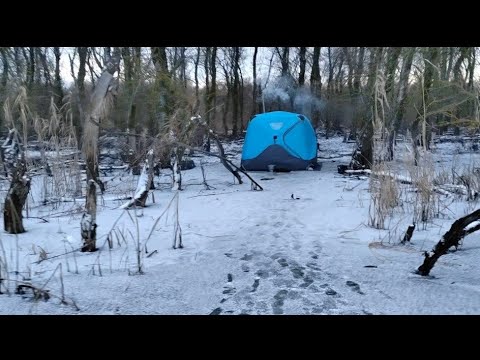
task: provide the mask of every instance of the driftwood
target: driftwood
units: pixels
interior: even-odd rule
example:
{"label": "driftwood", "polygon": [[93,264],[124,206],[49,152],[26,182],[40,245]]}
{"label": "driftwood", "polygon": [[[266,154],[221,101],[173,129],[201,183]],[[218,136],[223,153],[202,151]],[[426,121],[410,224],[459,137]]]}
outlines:
{"label": "driftwood", "polygon": [[197,152],[201,153],[221,159],[225,160],[229,165],[239,172],[245,175],[252,182],[255,187],[255,190],[263,190],[263,187],[254,180],[247,172],[233,164],[230,160],[217,154],[212,153],[199,148],[188,145],[183,143],[177,142],[176,141],[177,144],[185,147]]}
{"label": "driftwood", "polygon": [[240,184],[244,183],[243,182],[238,172],[238,168],[236,169],[232,168],[226,158],[225,155],[224,149],[221,143],[216,135],[210,129],[209,133],[210,135],[214,140],[219,150],[220,154],[220,159],[225,168],[233,174],[237,179],[239,183]]}
{"label": "driftwood", "polygon": [[425,258],[423,264],[417,268],[417,273],[423,276],[428,276],[431,270],[434,266],[439,257],[445,254],[452,247],[458,248],[461,240],[467,235],[479,229],[480,229],[480,224],[476,224],[471,227],[468,226],[480,219],[480,209],[479,209],[455,221],[449,230],[444,234],[442,238],[435,246],[432,251],[424,253]]}

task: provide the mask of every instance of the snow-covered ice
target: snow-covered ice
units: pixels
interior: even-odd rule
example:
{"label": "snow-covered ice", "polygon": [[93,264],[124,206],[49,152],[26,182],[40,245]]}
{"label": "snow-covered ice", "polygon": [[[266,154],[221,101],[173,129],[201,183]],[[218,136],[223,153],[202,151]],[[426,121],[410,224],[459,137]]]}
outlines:
{"label": "snow-covered ice", "polygon": [[[119,173],[108,180],[106,193],[98,198],[97,233],[99,251],[91,253],[72,251],[81,247],[80,222],[84,199],[41,206],[41,176],[33,177],[28,213],[24,223],[27,232],[18,236],[2,233],[0,255],[7,262],[9,279],[25,280],[42,288],[60,262],[62,264],[64,293],[68,302],[73,299],[80,309],[61,304],[58,298],[34,301],[29,293],[22,295],[14,294],[14,285],[10,283],[10,294],[0,295],[0,314],[330,314],[480,314],[480,267],[478,263],[480,234],[468,235],[459,251],[442,256],[427,279],[413,273],[422,262],[424,251],[429,251],[456,218],[463,216],[472,205],[460,201],[452,203],[424,229],[418,226],[409,245],[396,245],[412,220],[407,210],[386,225],[390,230],[378,230],[368,227],[370,193],[368,178],[345,177],[337,174],[337,164],[348,163],[353,144],[343,144],[340,137],[327,140],[320,139],[323,170],[285,173],[251,172],[252,176],[264,187],[265,191],[252,191],[248,179],[242,176],[246,183],[233,185],[233,176],[215,158],[193,157],[196,163],[203,159],[207,183],[215,189],[204,191],[200,166],[182,173],[184,190],[179,192],[179,222],[182,228],[183,249],[172,249],[175,218],[175,201],[156,225],[152,236],[146,241],[153,225],[175,194],[171,189],[171,172],[165,169],[155,179],[154,204],[150,195],[145,209],[121,210],[126,196],[133,196],[138,178]],[[44,287],[61,297],[61,283],[58,271]],[[225,145],[225,150],[239,164],[241,141]],[[435,155],[439,162],[452,155],[439,144]],[[138,274],[137,247],[141,249],[142,275]],[[107,236],[110,232],[113,248],[109,249]],[[8,185],[4,182],[1,189],[3,195]]]}

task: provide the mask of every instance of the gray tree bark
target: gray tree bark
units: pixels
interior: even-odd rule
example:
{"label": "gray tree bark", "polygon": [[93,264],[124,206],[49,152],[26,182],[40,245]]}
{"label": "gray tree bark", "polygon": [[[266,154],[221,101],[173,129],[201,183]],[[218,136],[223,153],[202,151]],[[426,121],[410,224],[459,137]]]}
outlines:
{"label": "gray tree bark", "polygon": [[120,60],[120,52],[117,48],[112,57],[107,59],[102,73],[97,82],[91,101],[88,114],[85,120],[83,143],[83,150],[86,162],[87,184],[86,211],[82,217],[81,228],[83,243],[82,251],[96,251],[96,189],[95,182],[100,185],[102,192],[104,191],[103,184],[98,178],[98,143],[99,129],[104,112],[105,100],[110,86],[113,79],[113,74],[117,71]]}
{"label": "gray tree bark", "polygon": [[[311,93],[314,97],[314,101],[312,101],[312,120],[314,127],[318,126],[320,119],[320,111],[317,105],[315,100],[319,100],[321,97],[321,87],[322,87],[320,71],[320,62],[319,64],[320,57],[321,47],[314,47],[313,57],[312,62],[312,69],[311,73],[310,82]],[[328,119],[325,125],[326,135],[327,139],[330,128],[330,124]]]}
{"label": "gray tree bark", "polygon": [[30,188],[31,179],[26,174],[27,170],[25,156],[20,142],[20,138],[16,130],[12,129],[9,133],[7,138],[2,146],[2,160],[7,169],[7,173],[11,179],[10,187],[6,195],[3,212],[4,218],[4,227],[5,231],[11,234],[16,234],[25,232],[23,221],[22,210],[25,204]]}
{"label": "gray tree bark", "polygon": [[257,78],[256,65],[257,61],[258,47],[254,47],[254,51],[252,63],[253,71],[253,75],[252,104],[252,112],[251,116],[253,117],[257,112]]}
{"label": "gray tree bark", "polygon": [[299,66],[300,64],[298,83],[299,87],[301,87],[304,85],[305,81],[306,60],[306,47],[300,47],[299,52]]}

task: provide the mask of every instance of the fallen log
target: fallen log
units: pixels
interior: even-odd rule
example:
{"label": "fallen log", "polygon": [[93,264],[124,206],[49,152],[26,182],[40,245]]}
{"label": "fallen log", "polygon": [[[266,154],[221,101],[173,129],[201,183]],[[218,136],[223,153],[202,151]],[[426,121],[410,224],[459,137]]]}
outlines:
{"label": "fallen log", "polygon": [[438,259],[448,251],[452,247],[458,248],[460,241],[467,235],[479,229],[480,229],[480,225],[479,223],[469,226],[480,219],[480,209],[479,209],[455,221],[447,232],[443,235],[441,239],[430,252],[425,252],[424,254],[425,258],[423,264],[417,268],[417,274],[424,276],[428,276]]}

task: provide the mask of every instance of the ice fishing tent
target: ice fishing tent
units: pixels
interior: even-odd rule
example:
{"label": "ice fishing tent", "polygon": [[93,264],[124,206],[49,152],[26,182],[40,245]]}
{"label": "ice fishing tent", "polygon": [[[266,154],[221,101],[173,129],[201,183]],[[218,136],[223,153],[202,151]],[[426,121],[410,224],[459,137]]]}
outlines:
{"label": "ice fishing tent", "polygon": [[282,171],[289,170],[305,170],[309,167],[317,167],[317,141],[315,132],[310,121],[306,116],[299,114],[281,111],[277,111],[254,115],[248,125],[242,155],[241,165],[247,170],[258,171],[262,171],[269,170],[269,165],[274,165],[274,169]]}

